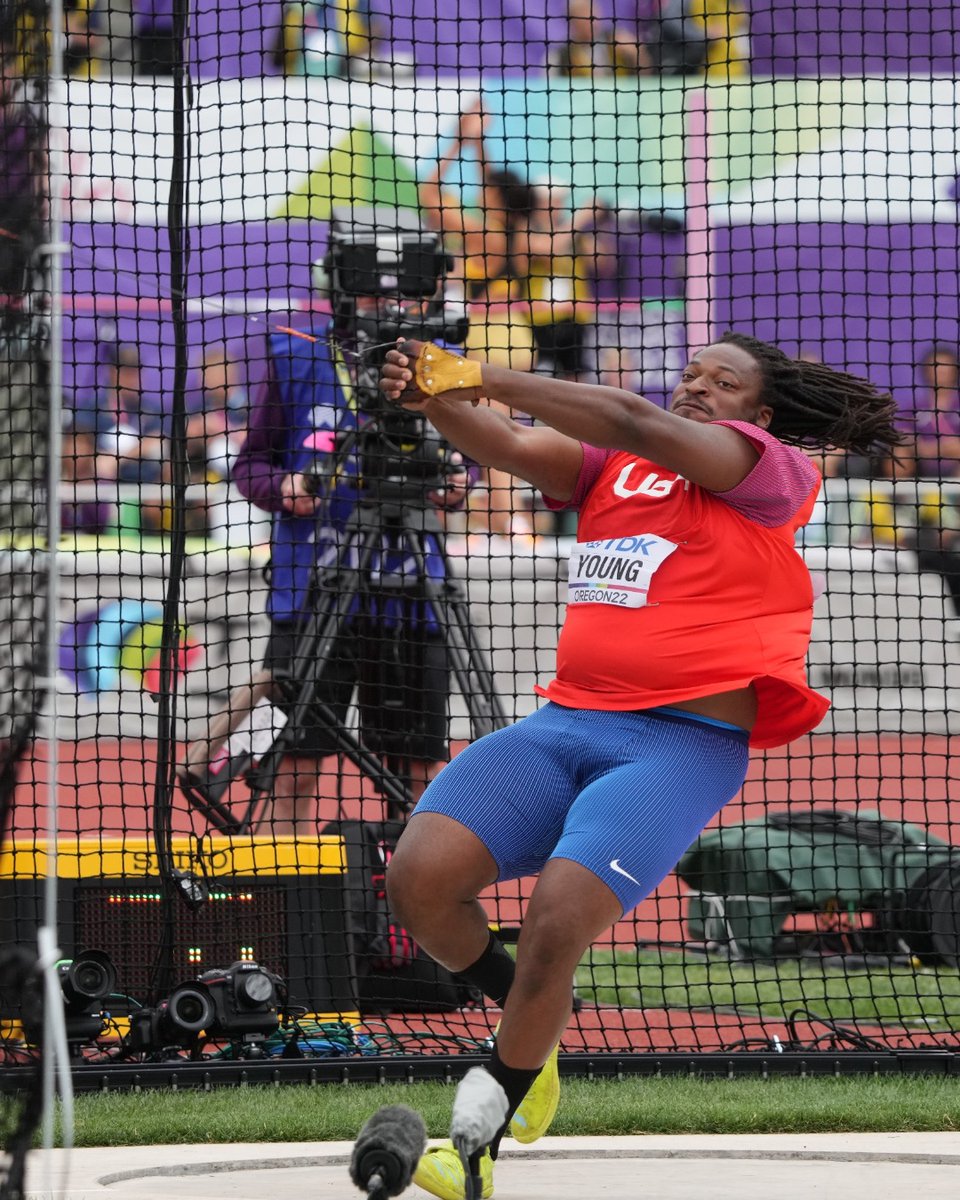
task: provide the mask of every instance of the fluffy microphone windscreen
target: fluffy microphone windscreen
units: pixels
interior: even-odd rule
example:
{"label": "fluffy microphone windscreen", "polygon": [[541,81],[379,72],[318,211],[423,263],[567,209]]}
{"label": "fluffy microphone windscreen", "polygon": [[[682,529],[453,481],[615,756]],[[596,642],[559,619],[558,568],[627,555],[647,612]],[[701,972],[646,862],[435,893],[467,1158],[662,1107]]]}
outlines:
{"label": "fluffy microphone windscreen", "polygon": [[361,1189],[366,1188],[374,1174],[379,1174],[386,1195],[397,1196],[408,1187],[420,1158],[426,1147],[426,1129],[421,1115],[405,1105],[390,1105],[378,1110],[362,1127],[356,1141],[350,1165],[351,1180]]}

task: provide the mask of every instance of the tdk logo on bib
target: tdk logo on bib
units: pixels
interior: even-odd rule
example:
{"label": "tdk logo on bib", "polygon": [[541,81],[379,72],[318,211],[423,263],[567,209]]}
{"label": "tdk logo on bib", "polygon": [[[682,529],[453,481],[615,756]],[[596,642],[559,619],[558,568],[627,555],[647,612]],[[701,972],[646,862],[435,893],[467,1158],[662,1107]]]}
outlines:
{"label": "tdk logo on bib", "polygon": [[589,542],[582,544],[589,549],[597,549],[612,550],[620,553],[637,550],[644,554],[662,540],[654,535],[639,535]]}
{"label": "tdk logo on bib", "polygon": [[639,608],[646,604],[650,583],[655,573],[678,545],[656,535],[640,534],[599,541],[576,543],[570,552],[568,582],[568,604],[599,603],[628,608]]}

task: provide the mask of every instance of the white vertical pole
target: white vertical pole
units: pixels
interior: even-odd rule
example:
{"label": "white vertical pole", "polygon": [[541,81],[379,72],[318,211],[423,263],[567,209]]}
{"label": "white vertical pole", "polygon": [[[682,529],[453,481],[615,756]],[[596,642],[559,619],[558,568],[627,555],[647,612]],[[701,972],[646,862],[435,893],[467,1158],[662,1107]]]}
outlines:
{"label": "white vertical pole", "polygon": [[[50,65],[47,86],[48,243],[46,247],[49,288],[49,368],[47,518],[47,605],[45,669],[47,776],[46,865],[43,924],[38,937],[39,958],[44,971],[46,1003],[44,1020],[42,1144],[46,1152],[54,1147],[55,1077],[60,1087],[62,1145],[69,1149],[73,1142],[73,1094],[61,990],[54,966],[60,954],[57,938],[57,845],[59,833],[58,788],[59,777],[57,684],[60,586],[58,549],[61,535],[60,486],[62,462],[63,301],[64,210],[66,182],[66,87],[63,69],[63,39],[64,17],[62,0],[50,0]],[[52,1195],[51,1156],[47,1154],[47,1189]]]}
{"label": "white vertical pole", "polygon": [[714,335],[713,304],[713,247],[709,208],[709,140],[707,87],[700,87],[686,92],[684,108],[684,164],[686,251],[686,281],[685,304],[688,354],[692,354],[712,341]]}

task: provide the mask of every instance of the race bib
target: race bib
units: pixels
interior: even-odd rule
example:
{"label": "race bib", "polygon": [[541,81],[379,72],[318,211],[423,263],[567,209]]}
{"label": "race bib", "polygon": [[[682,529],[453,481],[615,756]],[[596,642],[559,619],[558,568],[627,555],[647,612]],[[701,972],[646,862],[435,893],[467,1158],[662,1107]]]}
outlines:
{"label": "race bib", "polygon": [[650,583],[655,573],[678,545],[651,533],[616,538],[575,544],[570,553],[568,579],[568,605],[592,603],[608,604],[625,608],[638,608],[646,605]]}

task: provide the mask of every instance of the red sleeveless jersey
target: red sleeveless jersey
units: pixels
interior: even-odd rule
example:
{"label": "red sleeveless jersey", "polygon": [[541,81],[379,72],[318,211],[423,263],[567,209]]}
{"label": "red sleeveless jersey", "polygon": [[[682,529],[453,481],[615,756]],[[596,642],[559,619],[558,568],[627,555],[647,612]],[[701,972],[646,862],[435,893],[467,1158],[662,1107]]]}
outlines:
{"label": "red sleeveless jersey", "polygon": [[636,455],[585,447],[585,468],[573,505],[580,508],[576,546],[571,553],[567,611],[558,646],[556,679],[536,692],[566,707],[624,711],[666,705],[754,685],[759,711],[750,744],[761,749],[783,744],[817,726],[830,703],[807,685],[805,660],[809,643],[814,599],[809,573],[794,545],[796,531],[808,521],[819,486],[819,475],[806,457],[756,427],[739,422],[724,422],[748,438],[762,454],[749,476],[730,493],[714,494]]}

